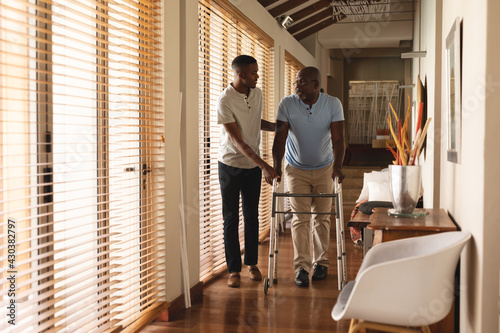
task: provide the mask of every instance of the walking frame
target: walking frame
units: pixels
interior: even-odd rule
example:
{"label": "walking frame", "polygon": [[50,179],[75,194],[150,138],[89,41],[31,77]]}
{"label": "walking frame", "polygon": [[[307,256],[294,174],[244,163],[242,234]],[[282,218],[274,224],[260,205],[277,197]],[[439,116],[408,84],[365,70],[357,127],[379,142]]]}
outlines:
{"label": "walking frame", "polygon": [[[337,176],[334,181],[334,193],[305,194],[299,193],[280,193],[279,189],[280,185],[276,179],[273,180],[273,189],[270,234],[268,273],[268,277],[264,277],[264,292],[267,296],[268,289],[274,284],[277,284],[278,244],[279,227],[284,231],[284,214],[300,214],[335,215],[336,225],[337,266],[338,280],[338,289],[341,290],[347,282],[346,253],[345,246],[343,207],[342,184],[338,182]],[[335,212],[302,212],[284,211],[277,202],[277,199],[283,197],[309,197],[314,198],[329,197],[334,198],[335,204]]]}

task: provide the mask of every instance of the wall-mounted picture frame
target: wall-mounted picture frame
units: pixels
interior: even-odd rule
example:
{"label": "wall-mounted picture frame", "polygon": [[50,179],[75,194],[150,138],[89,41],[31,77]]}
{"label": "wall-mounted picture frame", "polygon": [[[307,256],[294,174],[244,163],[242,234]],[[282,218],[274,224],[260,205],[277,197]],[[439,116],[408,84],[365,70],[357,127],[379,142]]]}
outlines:
{"label": "wall-mounted picture frame", "polygon": [[457,16],[446,39],[446,101],[447,123],[447,160],[456,163],[460,163],[461,156],[462,118],[461,88],[462,46],[462,20]]}

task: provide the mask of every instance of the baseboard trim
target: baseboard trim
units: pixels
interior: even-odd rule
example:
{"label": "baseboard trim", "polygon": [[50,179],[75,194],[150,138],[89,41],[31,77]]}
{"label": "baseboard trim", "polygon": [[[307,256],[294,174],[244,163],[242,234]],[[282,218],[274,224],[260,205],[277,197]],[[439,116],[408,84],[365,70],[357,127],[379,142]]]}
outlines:
{"label": "baseboard trim", "polygon": [[[171,321],[185,310],[185,305],[184,294],[181,294],[168,305],[166,309],[159,314],[155,321],[162,322],[169,322]],[[190,288],[191,303],[193,304],[197,302],[202,301],[203,297],[203,282],[199,281],[197,284]]]}

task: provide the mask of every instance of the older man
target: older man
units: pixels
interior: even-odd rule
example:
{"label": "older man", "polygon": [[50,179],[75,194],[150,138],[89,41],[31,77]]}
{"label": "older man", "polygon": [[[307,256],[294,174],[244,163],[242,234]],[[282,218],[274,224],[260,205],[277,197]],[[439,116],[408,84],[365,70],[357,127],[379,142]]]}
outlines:
{"label": "older man", "polygon": [[[343,108],[339,99],[320,92],[320,73],[318,69],[313,67],[305,67],[297,73],[295,85],[295,94],[282,99],[279,106],[276,127],[276,133],[273,146],[274,167],[280,178],[282,174],[282,160],[284,155],[287,162],[285,169],[286,180],[289,190],[293,193],[332,193],[334,189],[333,179],[337,176],[340,182],[345,178],[341,169],[344,155]],[[305,214],[294,214],[291,227],[294,249],[295,285],[304,287],[309,285],[309,272],[314,269],[312,280],[322,280],[327,278],[329,261],[327,255],[330,236],[330,215],[312,214],[313,257],[310,253],[311,215]],[[330,212],[333,201],[329,198],[290,197],[292,210],[300,212]]]}

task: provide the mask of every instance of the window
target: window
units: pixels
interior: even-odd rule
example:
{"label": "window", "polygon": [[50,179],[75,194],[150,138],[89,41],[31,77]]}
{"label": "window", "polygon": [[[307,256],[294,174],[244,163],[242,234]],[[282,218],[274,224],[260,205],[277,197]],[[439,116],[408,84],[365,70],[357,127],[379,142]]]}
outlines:
{"label": "window", "polygon": [[399,97],[405,90],[398,90],[399,82],[395,80],[387,80],[383,81],[349,81],[349,109],[348,114],[349,118],[348,125],[348,140],[350,144],[360,144],[371,145],[373,140],[377,138],[377,130],[384,129],[388,129],[387,115],[392,113],[389,104],[390,102],[400,114],[400,101]]}
{"label": "window", "polygon": [[[222,210],[218,176],[218,155],[220,127],[217,123],[216,101],[220,94],[232,81],[231,61],[240,54],[250,55],[257,59],[259,66],[259,77],[258,86],[263,91],[264,108],[262,118],[274,122],[275,114],[273,103],[273,41],[244,17],[226,1],[220,0],[216,1],[202,0],[199,3],[199,71],[200,83],[199,90],[200,168],[200,240],[201,244],[200,277],[205,282],[226,268],[224,254]],[[259,212],[261,240],[269,233],[272,188],[263,182]],[[262,132],[261,147],[261,157],[272,165],[272,145],[274,133]],[[243,249],[243,225],[240,223],[240,239]]]}
{"label": "window", "polygon": [[[300,62],[287,51],[285,49],[285,69],[284,74],[285,72],[284,81],[284,96],[289,96],[295,94],[295,89],[293,85],[296,80],[296,76],[299,70],[304,67],[301,62]],[[285,197],[281,199],[283,199],[284,211],[291,211],[290,201],[289,197]],[[284,186],[283,191],[288,192],[287,182],[283,181]]]}
{"label": "window", "polygon": [[[15,243],[1,242],[0,249],[2,263],[10,262],[12,266],[2,265],[0,298],[2,310],[15,300],[14,327],[5,320],[0,321],[0,331],[75,332],[133,331],[140,321],[152,316],[164,305],[164,174],[162,77],[161,1],[131,0],[104,1],[85,0],[28,0],[24,1],[0,1],[1,94],[0,133],[0,231],[2,240],[15,239]],[[14,280],[15,292],[10,292]]]}
{"label": "window", "polygon": [[299,70],[304,67],[300,62],[287,51],[285,51],[285,67],[284,90],[284,96],[287,96],[295,94],[295,92],[293,84],[296,80],[296,76]]}

